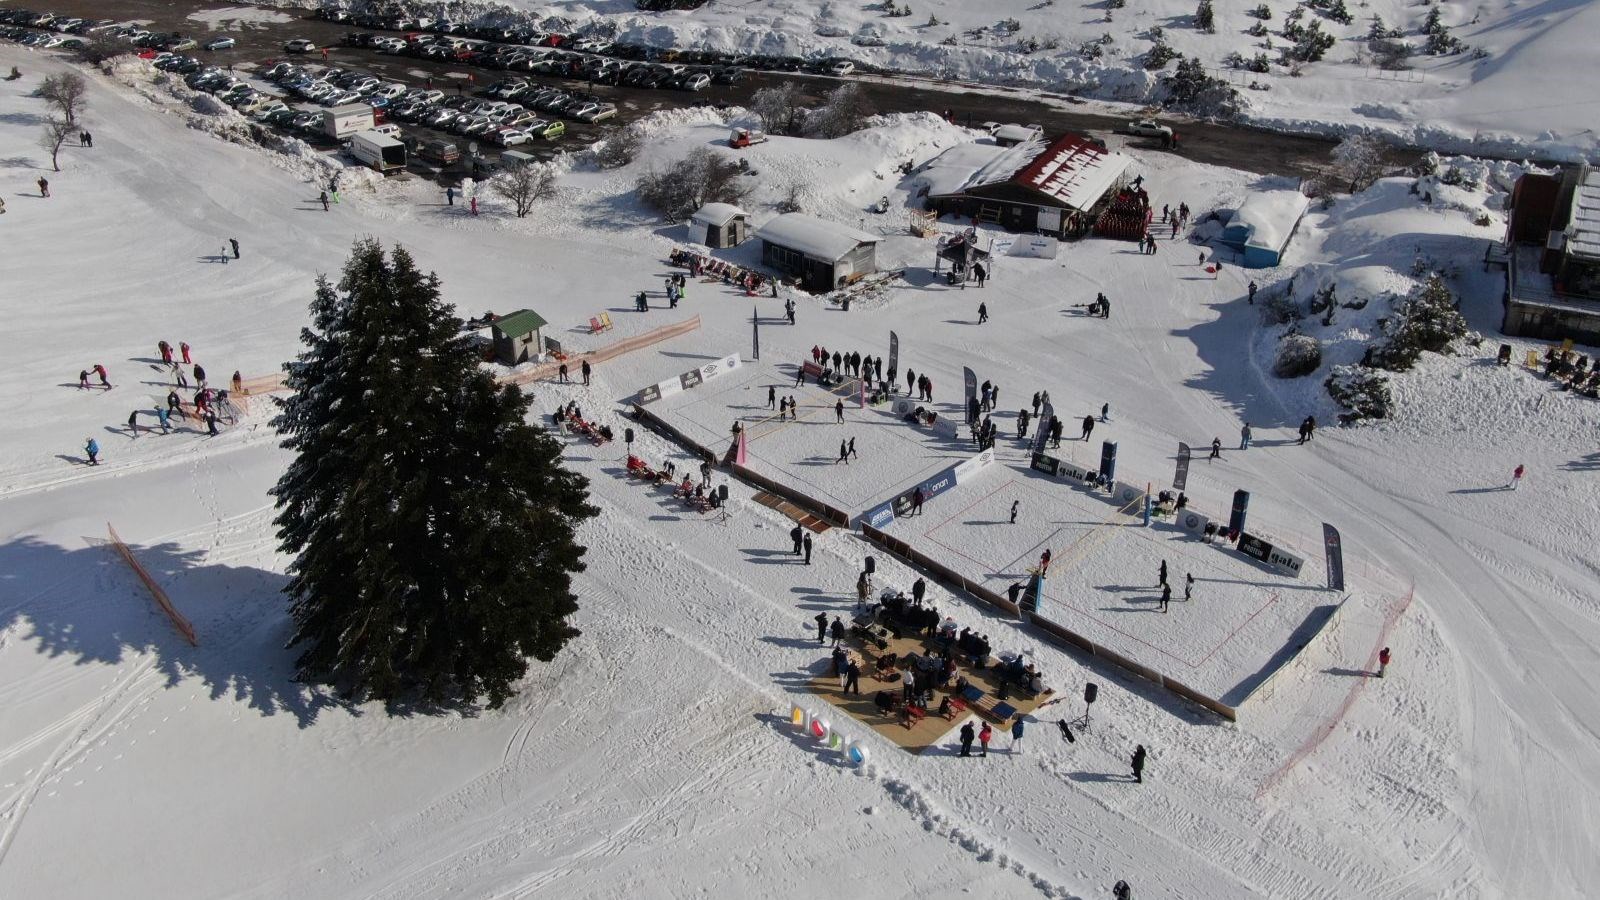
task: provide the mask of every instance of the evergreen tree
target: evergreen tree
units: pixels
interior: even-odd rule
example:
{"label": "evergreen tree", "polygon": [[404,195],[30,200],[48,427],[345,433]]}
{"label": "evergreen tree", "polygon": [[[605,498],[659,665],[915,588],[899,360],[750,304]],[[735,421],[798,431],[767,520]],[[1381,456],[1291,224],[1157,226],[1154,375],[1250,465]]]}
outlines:
{"label": "evergreen tree", "polygon": [[1215,33],[1215,16],[1212,0],[1200,0],[1195,17],[1196,29],[1206,33]]}
{"label": "evergreen tree", "polygon": [[288,586],[301,677],[334,682],[351,692],[389,701],[417,694],[429,702],[503,703],[531,657],[549,661],[576,632],[565,620],[576,609],[569,576],[583,568],[574,528],[596,511],[586,503],[586,480],[561,468],[559,443],[524,421],[529,402],[516,386],[500,387],[481,369],[458,321],[440,301],[438,277],[418,272],[409,254],[398,246],[386,257],[379,243],[358,241],[337,288],[319,278],[300,357],[285,366],[291,397],[281,401],[273,424],[296,457],[276,487],[280,549],[293,557]]}

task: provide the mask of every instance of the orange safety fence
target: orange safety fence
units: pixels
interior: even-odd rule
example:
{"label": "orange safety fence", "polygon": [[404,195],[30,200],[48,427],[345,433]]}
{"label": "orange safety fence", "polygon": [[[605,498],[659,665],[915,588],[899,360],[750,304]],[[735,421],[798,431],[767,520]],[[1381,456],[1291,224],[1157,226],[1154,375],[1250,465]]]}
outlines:
{"label": "orange safety fence", "polygon": [[171,621],[180,634],[193,646],[197,646],[198,642],[193,626],[185,617],[174,608],[164,591],[154,580],[133,555],[130,549],[123,541],[113,527],[108,523],[108,532],[114,549],[133,570],[146,587],[158,605]]}

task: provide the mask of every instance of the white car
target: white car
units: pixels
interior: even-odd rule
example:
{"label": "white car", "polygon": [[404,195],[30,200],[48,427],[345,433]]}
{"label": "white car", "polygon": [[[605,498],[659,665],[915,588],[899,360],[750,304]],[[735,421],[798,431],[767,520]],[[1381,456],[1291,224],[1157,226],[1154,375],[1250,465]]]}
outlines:
{"label": "white car", "polygon": [[701,73],[697,73],[687,77],[682,85],[685,90],[696,91],[703,90],[710,86],[711,80],[708,75]]}
{"label": "white car", "polygon": [[851,74],[856,70],[853,62],[846,60],[842,60],[829,65],[827,69],[828,74],[839,77],[843,77]]}
{"label": "white car", "polygon": [[499,129],[487,135],[487,139],[501,146],[508,147],[529,143],[533,137],[526,131],[521,129],[508,127]]}
{"label": "white car", "polygon": [[1139,120],[1128,123],[1128,132],[1133,135],[1147,137],[1170,138],[1173,132],[1171,128],[1151,120]]}
{"label": "white car", "polygon": [[237,43],[236,38],[223,36],[208,40],[203,46],[203,50],[212,51],[231,49],[235,47]]}
{"label": "white car", "polygon": [[306,39],[296,39],[286,42],[283,46],[284,51],[290,53],[308,53],[317,49],[315,43]]}
{"label": "white car", "polygon": [[371,93],[371,96],[383,97],[392,101],[406,95],[407,89],[404,85],[397,83],[391,83],[376,87]]}

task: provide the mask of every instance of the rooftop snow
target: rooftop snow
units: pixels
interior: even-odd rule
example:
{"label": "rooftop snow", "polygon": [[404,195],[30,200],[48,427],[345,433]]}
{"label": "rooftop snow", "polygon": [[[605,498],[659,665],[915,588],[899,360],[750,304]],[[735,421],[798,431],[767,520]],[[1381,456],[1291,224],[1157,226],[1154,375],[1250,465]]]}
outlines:
{"label": "rooftop snow", "polygon": [[799,213],[789,213],[776,216],[757,229],[756,236],[763,240],[786,247],[815,258],[837,261],[863,243],[877,244],[880,238],[854,228]]}
{"label": "rooftop snow", "polygon": [[1229,230],[1242,226],[1248,228],[1248,235],[1242,242],[1244,246],[1267,248],[1275,251],[1281,251],[1310,203],[1309,198],[1294,190],[1254,192],[1241,203],[1229,224]]}
{"label": "rooftop snow", "polygon": [[990,143],[963,143],[948,149],[927,163],[915,177],[914,184],[925,185],[930,195],[939,196],[959,193],[971,181],[978,172],[1001,157],[1013,153],[1013,148],[1006,148]]}
{"label": "rooftop snow", "polygon": [[1084,138],[1074,135],[1065,135],[1048,144],[1038,136],[1010,147],[1002,148],[984,144],[968,144],[952,148],[930,163],[921,180],[929,185],[930,195],[957,194],[979,187],[1010,181],[1046,194],[1075,209],[1087,209],[1100,199],[1124,173],[1132,160],[1121,153],[1110,153]]}
{"label": "rooftop snow", "polygon": [[1568,226],[1568,251],[1573,255],[1600,261],[1600,170],[1586,169],[1574,195],[1572,210]]}
{"label": "rooftop snow", "polygon": [[724,203],[707,203],[694,213],[691,217],[693,221],[716,227],[722,227],[738,216],[749,216],[746,211],[732,204]]}

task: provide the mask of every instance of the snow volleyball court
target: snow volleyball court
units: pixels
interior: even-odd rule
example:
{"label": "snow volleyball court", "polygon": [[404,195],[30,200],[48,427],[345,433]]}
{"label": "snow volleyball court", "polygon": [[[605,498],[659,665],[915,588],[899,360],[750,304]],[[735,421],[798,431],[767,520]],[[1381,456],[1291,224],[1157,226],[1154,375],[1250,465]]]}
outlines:
{"label": "snow volleyball court", "polygon": [[[747,431],[747,466],[853,515],[973,455],[975,449],[970,442],[931,435],[895,419],[886,404],[861,408],[852,379],[830,391],[808,377],[804,385],[796,386],[793,363],[747,362],[735,371],[670,398],[650,409],[670,420],[692,438],[721,454],[730,445],[734,420]],[[778,398],[794,396],[799,416],[782,422],[767,406],[768,386],[776,388]],[[856,454],[846,463],[838,462],[840,442],[855,439]],[[844,403],[844,424],[838,424],[835,403]]]}
{"label": "snow volleyball court", "polygon": [[[975,478],[927,504],[922,515],[897,518],[885,531],[1003,596],[1012,583],[1026,583],[1046,547],[1052,555],[1038,615],[1233,707],[1243,702],[1269,675],[1293,657],[1336,610],[1344,595],[1327,590],[1322,562],[1308,558],[1298,579],[1256,562],[1223,543],[1208,544],[1157,517],[1147,529],[1136,509],[1125,514],[1104,491],[1090,492],[1067,481],[1029,469],[1015,449]],[[1173,597],[1165,614],[1160,609],[1159,565],[1165,559]],[[1193,600],[1183,601],[1186,574],[1194,576]],[[1016,524],[1009,523],[1012,503],[1019,503]]]}

